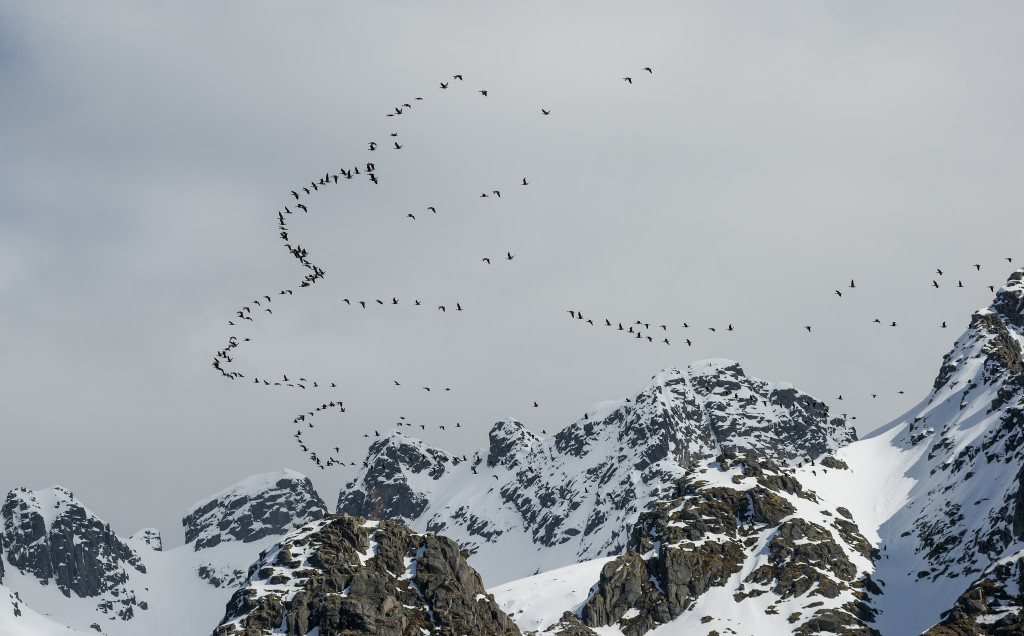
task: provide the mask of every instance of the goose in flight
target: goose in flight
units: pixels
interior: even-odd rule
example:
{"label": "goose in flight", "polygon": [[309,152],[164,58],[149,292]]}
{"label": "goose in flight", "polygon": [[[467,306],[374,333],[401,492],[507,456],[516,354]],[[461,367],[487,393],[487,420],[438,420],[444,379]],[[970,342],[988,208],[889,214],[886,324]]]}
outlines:
{"label": "goose in flight", "polygon": [[632,78],[630,77],[623,77],[622,79],[628,83],[631,84],[632,82]]}

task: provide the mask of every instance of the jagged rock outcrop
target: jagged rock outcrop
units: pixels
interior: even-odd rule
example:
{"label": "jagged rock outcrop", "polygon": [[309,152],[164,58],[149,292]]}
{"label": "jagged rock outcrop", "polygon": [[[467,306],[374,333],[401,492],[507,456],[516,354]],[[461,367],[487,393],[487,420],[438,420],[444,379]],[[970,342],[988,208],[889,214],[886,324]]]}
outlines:
{"label": "jagged rock outcrop", "polygon": [[254,542],[269,536],[284,534],[308,521],[322,518],[327,512],[326,505],[316,492],[309,478],[295,471],[285,469],[277,472],[255,475],[213,495],[190,508],[181,522],[185,529],[185,540],[197,551],[214,546],[223,541]]}
{"label": "jagged rock outcrop", "polygon": [[1024,596],[1021,584],[1024,579],[1024,561],[1019,559],[1012,562],[997,564],[984,576],[972,584],[957,600],[952,608],[943,613],[943,620],[926,631],[923,636],[1018,636],[1024,634]]}
{"label": "jagged rock outcrop", "polygon": [[156,551],[162,551],[162,539],[159,531],[153,528],[145,528],[132,535],[131,540],[145,546],[149,549]]}
{"label": "jagged rock outcrop", "polygon": [[519,635],[519,629],[498,607],[484,589],[480,577],[465,561],[466,556],[452,540],[432,535],[421,535],[395,523],[371,521],[341,514],[312,522],[289,535],[251,567],[248,580],[232,597],[221,625],[214,632],[214,636],[255,636],[274,633],[305,636],[314,630],[321,634],[378,634],[382,636],[405,636],[415,634],[502,636]]}
{"label": "jagged rock outcrop", "polygon": [[[604,565],[594,592],[578,613],[583,624],[590,627],[615,626],[628,636],[639,636],[682,615],[710,588],[728,586],[736,603],[753,603],[767,615],[778,614],[777,605],[793,598],[803,599],[803,611],[790,615],[793,623],[806,616],[793,633],[841,632],[847,634],[873,634],[871,609],[863,602],[868,590],[877,591],[869,577],[870,562],[866,541],[852,521],[836,519],[831,510],[818,504],[816,494],[806,491],[793,475],[770,460],[761,460],[751,453],[741,458],[728,452],[698,476],[680,479],[676,498],[658,503],[641,515],[633,530],[628,553]],[[816,610],[816,598],[837,599],[842,604]],[[796,515],[799,506],[812,517],[814,521]],[[751,570],[741,581],[737,578],[744,569]],[[830,520],[836,532],[827,527]]]}
{"label": "jagged rock outcrop", "polygon": [[131,571],[145,573],[145,567],[136,552],[111,531],[110,527],[88,510],[64,488],[58,486],[34,492],[20,487],[9,492],[0,513],[3,523],[3,543],[7,562],[22,572],[34,576],[43,586],[53,582],[65,596],[101,597],[99,608],[125,619],[131,618],[139,604],[133,591],[126,586]]}
{"label": "jagged rock outcrop", "polygon": [[[326,505],[316,492],[308,477],[295,471],[285,469],[274,472],[254,475],[215,494],[193,505],[182,520],[186,541],[198,553],[226,542],[252,543],[283,535],[309,521],[322,518],[327,512]],[[245,579],[244,564],[228,563],[212,558],[195,566],[197,574],[215,588],[234,587]]]}
{"label": "jagged rock outcrop", "polygon": [[[827,406],[785,383],[772,384],[746,375],[738,363],[727,360],[710,360],[659,373],[646,388],[630,398],[600,404],[551,437],[540,437],[512,418],[497,422],[489,433],[489,447],[466,458],[450,454],[394,431],[371,445],[365,469],[339,494],[338,512],[395,520],[420,531],[443,533],[474,552],[474,565],[496,582],[527,576],[538,569],[573,563],[624,550],[635,518],[651,502],[673,497],[676,482],[698,461],[711,459],[724,451],[752,452],[776,462],[794,464],[813,459],[855,440],[855,432],[843,419],[829,418]],[[532,543],[537,548],[509,559],[499,544],[511,541]]]}

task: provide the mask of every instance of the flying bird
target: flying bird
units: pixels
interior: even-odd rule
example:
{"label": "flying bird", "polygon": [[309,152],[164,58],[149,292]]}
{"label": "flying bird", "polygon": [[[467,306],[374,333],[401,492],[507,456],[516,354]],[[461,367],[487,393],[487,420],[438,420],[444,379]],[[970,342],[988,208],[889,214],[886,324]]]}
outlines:
{"label": "flying bird", "polygon": [[631,84],[632,82],[632,78],[630,77],[623,77],[622,79],[628,83]]}
{"label": "flying bird", "polygon": [[488,91],[486,90],[480,90],[479,93],[486,97],[488,95]]}
{"label": "flying bird", "polygon": [[649,67],[645,67],[641,70],[647,71],[649,74],[653,74],[653,72],[651,68]]}
{"label": "flying bird", "polygon": [[541,111],[543,115],[549,115],[550,113],[551,112],[542,108]]}
{"label": "flying bird", "polygon": [[522,181],[522,185],[524,186],[529,185],[526,178],[524,177]]}

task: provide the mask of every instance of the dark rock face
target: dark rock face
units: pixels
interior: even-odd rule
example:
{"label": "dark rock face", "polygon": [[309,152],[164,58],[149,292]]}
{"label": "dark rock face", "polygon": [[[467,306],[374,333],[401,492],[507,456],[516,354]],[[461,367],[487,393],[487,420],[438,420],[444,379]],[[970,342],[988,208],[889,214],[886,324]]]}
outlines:
{"label": "dark rock face", "polygon": [[342,514],[313,522],[291,534],[250,568],[249,583],[233,595],[221,625],[214,632],[214,636],[253,636],[283,632],[291,636],[304,636],[316,628],[320,634],[377,634],[381,636],[404,636],[415,634],[502,636],[520,635],[520,631],[487,594],[477,573],[466,564],[465,556],[454,542],[442,537],[416,534],[406,528],[390,522],[372,522]]}
{"label": "dark rock face", "polygon": [[[843,533],[838,539],[824,526],[795,516],[794,500],[817,501],[813,493],[806,492],[793,475],[770,460],[725,453],[714,470],[724,471],[739,488],[710,485],[695,475],[680,480],[676,499],[657,503],[640,516],[630,539],[629,552],[605,565],[591,597],[578,612],[582,623],[590,627],[614,625],[628,636],[639,636],[684,614],[708,589],[725,585],[755,555],[768,553],[768,562],[752,571],[733,598],[738,603],[770,593],[778,601],[796,598],[845,598],[844,609],[809,611],[811,618],[795,628],[800,635],[829,631],[846,634],[877,634],[864,623],[871,622],[872,613],[862,599],[869,580],[866,573],[851,561],[850,554],[860,554],[867,544],[853,523],[843,519]],[[835,514],[822,508],[818,518],[833,518]],[[808,600],[804,607],[810,610],[821,604]],[[791,623],[804,613],[797,612]]]}
{"label": "dark rock face", "polygon": [[215,546],[223,541],[254,542],[270,536],[284,534],[305,522],[321,518],[326,514],[326,505],[315,491],[310,480],[297,472],[286,470],[251,477],[201,502],[188,511],[182,521],[185,531],[186,543],[192,543],[196,551]]}
{"label": "dark rock face", "polygon": [[363,481],[367,488],[358,489],[355,482],[349,483],[340,493],[337,508],[338,512],[358,516],[391,520],[407,523],[419,517],[429,504],[426,497],[416,492],[409,484],[405,474],[422,475],[431,480],[436,480],[444,474],[446,465],[457,465],[459,460],[439,450],[428,447],[420,441],[400,436],[391,436],[375,442],[370,446],[367,459],[368,467],[364,472]]}
{"label": "dark rock face", "polygon": [[88,511],[66,490],[58,486],[44,491],[13,490],[8,494],[0,513],[3,519],[3,543],[8,563],[24,573],[33,575],[44,585],[54,582],[65,596],[92,597],[105,597],[99,608],[127,620],[134,615],[134,607],[140,606],[132,592],[125,587],[129,576],[128,568],[145,574],[145,567],[137,554],[111,531],[110,527]]}
{"label": "dark rock face", "polygon": [[923,636],[1015,636],[1024,635],[1024,597],[1021,593],[1020,583],[1024,576],[1024,562],[1019,561],[997,565],[987,575],[976,581],[959,597],[952,608],[943,613],[943,620],[926,631]]}

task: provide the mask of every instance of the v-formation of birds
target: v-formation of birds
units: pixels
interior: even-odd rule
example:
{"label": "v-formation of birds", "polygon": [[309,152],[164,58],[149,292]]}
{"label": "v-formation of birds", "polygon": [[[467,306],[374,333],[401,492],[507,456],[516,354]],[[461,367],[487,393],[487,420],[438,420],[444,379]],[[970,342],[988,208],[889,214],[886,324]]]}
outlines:
{"label": "v-formation of birds", "polygon": [[[354,166],[326,172],[289,192],[290,203],[277,212],[277,230],[286,250],[307,272],[298,284],[299,289],[309,288],[324,278],[326,271],[312,262],[308,251],[292,238],[288,224],[289,214],[309,214],[313,196],[322,188],[332,187],[361,177],[378,186],[382,182],[375,161],[365,160]],[[603,317],[595,321],[577,309],[567,310],[571,319],[592,326],[602,326],[644,343],[693,346],[695,337],[688,323],[674,324],[638,320],[624,322]],[[313,428],[316,416],[325,412],[345,413],[346,409],[341,399],[330,399],[293,418],[292,424],[299,427],[294,436],[300,447],[321,470],[334,465],[344,466],[346,462],[330,454],[323,458],[302,439],[303,428]],[[263,295],[241,307],[227,323],[237,329],[258,318],[265,319],[273,314],[273,297],[292,298],[295,289],[281,289],[273,295]],[[427,308],[433,306],[442,313],[465,311],[461,301],[424,304],[420,298],[403,301],[393,298],[345,299],[339,300],[348,308],[365,310],[374,307],[391,306],[406,302],[414,307]],[[282,374],[280,378],[254,377],[252,383],[266,387],[283,387],[303,390],[338,389],[336,382]],[[247,378],[243,373],[228,368],[234,361],[235,350],[252,339],[232,334],[223,348],[216,352],[212,365],[223,377],[233,380]],[[365,152],[375,153],[385,149],[399,151],[406,149],[397,132],[390,132],[391,145],[383,145],[377,141],[369,141]],[[411,222],[443,213],[434,205],[425,205],[418,211],[406,212],[404,216]],[[511,264],[517,256],[511,249],[503,255],[484,255],[479,259],[486,267],[503,261]],[[422,97],[417,97],[394,108],[385,115],[391,118],[405,116]],[[736,328],[729,322],[726,327],[710,326],[697,330],[706,335],[733,332]],[[444,92],[465,81],[461,74],[454,74],[450,80],[439,82],[439,89]],[[502,189],[491,187],[481,191],[478,198],[502,199]],[[852,279],[845,291],[833,290],[839,299],[860,289]],[[944,287],[939,281],[945,273],[940,267],[931,283],[933,288]],[[530,186],[531,180],[517,177],[514,182],[519,187]],[[413,423],[400,416],[394,425],[414,427]],[[544,117],[552,115],[552,110],[541,107],[538,112]],[[488,89],[478,89],[481,98],[491,98]],[[439,386],[433,393],[444,394],[453,389]],[[653,76],[651,67],[642,67],[641,74]],[[872,322],[897,327],[897,321],[884,323],[877,318]],[[632,87],[635,78],[627,76],[621,79]],[[678,338],[669,329],[684,329]],[[963,288],[962,281],[944,286]],[[807,333],[813,333],[813,325],[803,325]],[[402,387],[402,383],[394,379],[394,387]],[[433,389],[424,386],[423,390],[429,394]],[[974,268],[980,272],[981,264],[973,264]],[[460,422],[448,427],[461,428]],[[340,447],[334,447],[335,453],[340,453]],[[540,407],[534,400],[531,407]],[[346,465],[356,466],[355,460]],[[427,425],[418,424],[422,430]]]}

